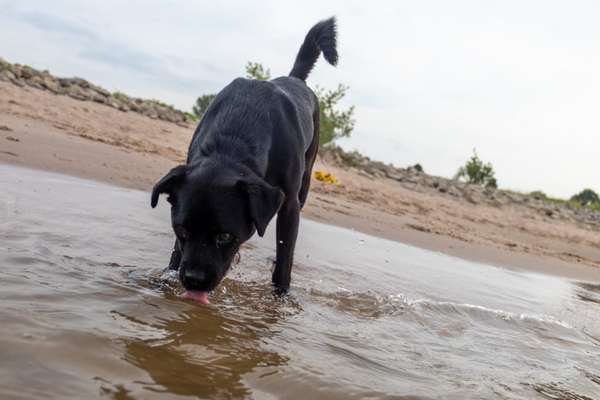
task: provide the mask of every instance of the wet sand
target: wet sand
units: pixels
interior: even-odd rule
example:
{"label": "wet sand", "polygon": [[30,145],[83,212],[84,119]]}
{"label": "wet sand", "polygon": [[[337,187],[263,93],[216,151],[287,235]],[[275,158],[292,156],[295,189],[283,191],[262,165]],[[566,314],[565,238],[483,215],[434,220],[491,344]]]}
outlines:
{"label": "wet sand", "polygon": [[211,297],[212,305],[203,306],[177,298],[181,290],[172,276],[163,274],[173,238],[169,228],[169,209],[163,201],[155,211],[149,207],[147,193],[52,173],[0,165],[0,283],[0,354],[0,399],[62,398],[169,399],[199,398],[458,399],[589,399],[600,398],[600,280],[588,282],[510,270],[464,260],[329,225],[302,220],[291,294],[285,301],[272,297],[269,281],[274,245],[272,228],[263,239],[253,238],[242,250],[240,263],[234,266],[221,287]]}
{"label": "wet sand", "polygon": [[[388,179],[374,179],[318,161],[315,168],[334,173],[343,185],[335,186],[313,181],[311,194],[303,215],[310,219],[343,227],[467,259],[506,267],[549,273],[569,277],[587,279],[597,275],[600,264],[600,231],[573,222],[557,220],[529,208],[517,205],[491,206],[471,204],[461,199],[450,199],[444,196],[407,189]],[[101,104],[85,102],[27,87],[22,88],[0,81],[0,162],[75,175],[135,189],[148,190],[170,168],[185,158],[185,152],[194,127],[186,127],[153,119],[131,112],[125,113]]]}

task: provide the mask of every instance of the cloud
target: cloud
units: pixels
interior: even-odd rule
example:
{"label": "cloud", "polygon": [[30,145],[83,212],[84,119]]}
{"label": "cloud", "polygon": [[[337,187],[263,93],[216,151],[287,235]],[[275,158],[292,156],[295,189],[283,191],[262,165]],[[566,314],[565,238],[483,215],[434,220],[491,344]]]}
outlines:
{"label": "cloud", "polygon": [[[129,46],[97,31],[88,28],[83,24],[51,14],[38,11],[13,11],[13,17],[47,34],[53,34],[60,35],[62,40],[68,43],[75,55],[81,59],[94,63],[102,64],[113,69],[125,69],[137,75],[149,77],[166,82],[176,90],[184,91],[208,85],[208,81],[179,74],[170,67],[172,60],[168,57],[161,57]],[[216,68],[204,62],[203,67]]]}

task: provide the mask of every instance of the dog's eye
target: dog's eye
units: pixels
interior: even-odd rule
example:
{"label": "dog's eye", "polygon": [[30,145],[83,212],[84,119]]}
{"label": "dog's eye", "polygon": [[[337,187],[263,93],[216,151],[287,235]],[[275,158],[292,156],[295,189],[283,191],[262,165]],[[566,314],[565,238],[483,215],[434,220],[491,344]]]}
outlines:
{"label": "dog's eye", "polygon": [[174,231],[177,237],[182,240],[187,240],[189,236],[189,234],[186,229],[182,226],[179,225],[174,227]]}
{"label": "dog's eye", "polygon": [[234,237],[232,234],[228,233],[219,233],[221,234],[217,234],[215,240],[217,245],[222,245],[231,243],[233,241]]}

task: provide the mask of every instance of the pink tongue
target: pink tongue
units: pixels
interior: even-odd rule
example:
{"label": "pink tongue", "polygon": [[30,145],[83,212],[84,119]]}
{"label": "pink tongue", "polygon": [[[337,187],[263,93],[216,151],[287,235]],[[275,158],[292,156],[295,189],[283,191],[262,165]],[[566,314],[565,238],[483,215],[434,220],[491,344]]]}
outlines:
{"label": "pink tongue", "polygon": [[203,304],[208,304],[210,303],[208,297],[208,292],[202,291],[188,291],[190,290],[183,292],[182,298],[187,299],[195,300],[196,301]]}

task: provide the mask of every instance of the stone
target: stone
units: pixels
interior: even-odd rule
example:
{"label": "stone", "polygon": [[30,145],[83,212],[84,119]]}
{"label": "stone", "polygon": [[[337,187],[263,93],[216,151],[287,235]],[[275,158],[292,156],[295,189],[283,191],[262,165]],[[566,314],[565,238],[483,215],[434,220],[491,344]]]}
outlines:
{"label": "stone", "polygon": [[84,90],[81,87],[73,85],[69,86],[66,92],[67,95],[76,99],[81,100],[89,100],[92,98],[91,97],[90,93]]}
{"label": "stone", "polygon": [[103,104],[106,104],[108,100],[107,97],[101,95],[97,93],[96,93],[92,95],[92,101]]}
{"label": "stone", "polygon": [[8,69],[3,69],[5,70],[0,71],[0,80],[7,81],[11,81],[15,79],[16,79],[16,77],[12,71]]}
{"label": "stone", "polygon": [[42,78],[42,83],[41,81],[42,86],[51,92],[56,94],[60,94],[64,92],[59,84],[56,80],[46,76]]}
{"label": "stone", "polygon": [[43,84],[43,79],[39,76],[32,76],[31,78],[25,81],[26,84],[32,87],[34,87],[40,89],[45,89],[45,86]]}

